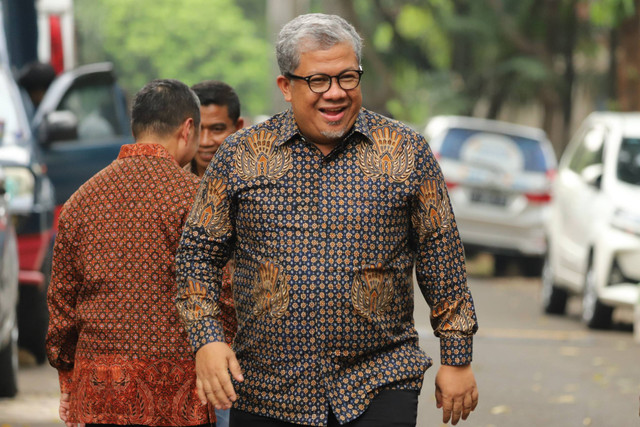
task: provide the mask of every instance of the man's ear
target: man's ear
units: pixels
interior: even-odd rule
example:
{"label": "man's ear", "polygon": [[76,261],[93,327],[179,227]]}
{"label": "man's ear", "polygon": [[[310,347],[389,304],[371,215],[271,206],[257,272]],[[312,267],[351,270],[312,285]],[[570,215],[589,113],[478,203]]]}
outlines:
{"label": "man's ear", "polygon": [[277,84],[283,95],[286,102],[291,102],[292,97],[291,93],[291,89],[292,85],[290,80],[284,76],[280,74],[277,78]]}
{"label": "man's ear", "polygon": [[191,133],[196,131],[195,130],[194,122],[193,118],[187,118],[182,124],[179,131],[179,138],[181,142],[188,144],[191,139]]}
{"label": "man's ear", "polygon": [[244,118],[243,117],[239,117],[237,121],[236,120],[235,129],[237,131],[243,128],[245,124]]}

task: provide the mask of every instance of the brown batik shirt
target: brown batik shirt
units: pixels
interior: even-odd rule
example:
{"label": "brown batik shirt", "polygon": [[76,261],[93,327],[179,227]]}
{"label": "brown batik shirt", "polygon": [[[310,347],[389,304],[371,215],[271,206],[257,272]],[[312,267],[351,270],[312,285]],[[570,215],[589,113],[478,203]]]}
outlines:
{"label": "brown batik shirt", "polygon": [[[48,295],[50,315],[47,349],[50,362],[59,371],[61,391],[70,394],[69,422],[166,426],[202,425],[213,419],[213,411],[202,405],[196,393],[193,351],[175,306],[175,255],[182,229],[192,205],[199,179],[183,169],[162,146],[153,144],[133,144],[123,146],[117,159],[82,186],[65,204],[62,211],[54,250],[53,273]],[[235,316],[228,323],[233,324]]]}

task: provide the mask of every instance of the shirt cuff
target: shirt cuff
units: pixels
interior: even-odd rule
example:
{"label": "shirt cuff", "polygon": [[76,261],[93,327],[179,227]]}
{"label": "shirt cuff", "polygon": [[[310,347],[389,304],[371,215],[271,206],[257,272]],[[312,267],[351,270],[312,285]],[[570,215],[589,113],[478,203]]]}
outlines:
{"label": "shirt cuff", "polygon": [[220,322],[216,321],[209,317],[192,323],[187,330],[190,342],[195,353],[203,346],[212,342],[225,342],[224,330]]}
{"label": "shirt cuff", "polygon": [[441,365],[460,366],[469,364],[472,360],[473,340],[473,336],[441,336],[440,340],[441,360]]}
{"label": "shirt cuff", "polygon": [[58,370],[58,373],[61,393],[71,393],[72,385],[73,369],[69,370]]}

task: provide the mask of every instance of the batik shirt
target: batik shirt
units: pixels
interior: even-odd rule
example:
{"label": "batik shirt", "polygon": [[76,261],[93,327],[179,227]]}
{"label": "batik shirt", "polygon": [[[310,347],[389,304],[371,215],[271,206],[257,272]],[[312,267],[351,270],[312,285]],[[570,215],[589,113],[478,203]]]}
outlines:
{"label": "batik shirt", "polygon": [[431,360],[420,348],[413,318],[414,301],[412,278],[415,265],[418,284],[431,309],[431,324],[440,341],[442,365],[465,365],[472,360],[472,337],[477,328],[474,304],[468,288],[462,246],[441,171],[424,138],[401,123],[362,109],[349,135],[326,157],[301,135],[290,110],[227,138],[204,175],[177,253],[178,306],[194,349],[224,338],[217,303],[221,287],[221,268],[233,253],[235,259],[233,296],[238,318],[238,330],[233,346],[243,372],[244,382],[233,382],[238,396],[233,408],[267,417],[316,426],[326,425],[330,408],[342,424],[360,416],[380,389],[419,389]]}
{"label": "batik shirt", "polygon": [[50,362],[59,372],[62,392],[71,393],[70,422],[154,425],[199,425],[209,422],[208,408],[200,403],[196,393],[193,352],[175,306],[175,255],[181,233],[200,180],[183,169],[162,146],[153,144],[124,145],[117,159],[82,186],[63,207],[54,249],[53,273],[48,295],[50,315],[47,349]]}

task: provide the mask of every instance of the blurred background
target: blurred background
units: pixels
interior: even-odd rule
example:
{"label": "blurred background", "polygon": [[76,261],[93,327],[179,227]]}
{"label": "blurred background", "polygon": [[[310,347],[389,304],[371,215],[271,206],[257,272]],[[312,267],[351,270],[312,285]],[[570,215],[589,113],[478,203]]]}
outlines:
{"label": "blurred background", "polygon": [[[176,78],[190,85],[206,79],[224,80],[238,91],[244,116],[250,125],[288,107],[276,85],[275,37],[283,24],[301,13],[320,12],[341,15],[353,24],[364,39],[362,88],[364,106],[410,125],[426,137],[441,166],[466,252],[470,287],[476,303],[480,327],[476,340],[473,367],[480,387],[480,405],[463,426],[637,426],[640,389],[640,112],[640,0],[0,0],[0,315],[0,426],[59,426],[57,373],[47,365],[43,342],[47,324],[46,297],[57,214],[62,204],[83,182],[117,156],[120,146],[131,141],[126,107],[134,93],[153,78]],[[417,292],[415,318],[421,344],[437,365],[427,373],[419,409],[419,427],[434,426],[440,418],[431,392],[438,361],[438,343],[429,327],[429,309]],[[34,98],[27,76],[36,61],[52,69],[39,96]],[[81,122],[95,114],[108,122],[107,128]]]}
{"label": "blurred background", "polygon": [[[558,154],[564,149],[568,133],[593,109],[637,110],[640,99],[640,17],[636,0],[422,0],[188,0],[178,2],[167,0],[68,0],[53,2],[73,4],[59,16],[71,39],[64,68],[107,60],[113,62],[122,85],[130,95],[152,78],[178,78],[190,84],[209,78],[225,80],[239,91],[245,115],[252,116],[275,113],[285,107],[275,85],[276,70],[273,40],[282,24],[297,14],[309,12],[337,13],[352,22],[365,39],[363,58],[364,77],[362,81],[365,106],[420,127],[435,114],[458,114],[494,118],[541,127],[548,133]],[[37,3],[33,0],[1,0],[10,4]],[[21,21],[5,17],[10,25],[25,25]],[[65,18],[73,21],[68,27],[64,25]]]}

